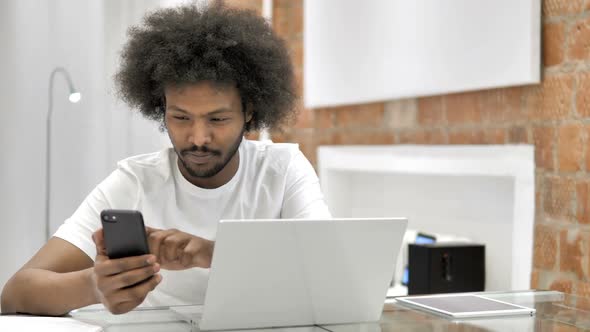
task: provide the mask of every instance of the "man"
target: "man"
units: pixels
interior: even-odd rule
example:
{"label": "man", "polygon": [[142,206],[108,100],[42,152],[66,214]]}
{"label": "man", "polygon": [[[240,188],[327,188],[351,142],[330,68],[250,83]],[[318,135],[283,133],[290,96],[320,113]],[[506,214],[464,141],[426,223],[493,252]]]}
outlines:
{"label": "man", "polygon": [[[262,128],[278,128],[293,118],[295,97],[293,72],[285,46],[262,19],[251,12],[226,8],[219,2],[207,8],[199,8],[193,5],[157,11],[147,16],[142,25],[131,29],[128,42],[122,54],[122,65],[116,79],[121,97],[147,117],[160,122],[169,135],[173,148],[151,154],[132,157],[118,163],[118,168],[93,190],[77,210],[58,230],[45,246],[8,281],[2,292],[2,311],[61,316],[73,309],[102,302],[114,314],[125,313],[143,303],[150,305],[202,303],[206,289],[217,224],[220,219],[259,218],[329,218],[330,214],[323,199],[313,168],[294,144],[275,144],[242,139],[245,132]],[[140,209],[148,227],[149,255],[110,260],[106,255],[99,217],[103,209]]]}

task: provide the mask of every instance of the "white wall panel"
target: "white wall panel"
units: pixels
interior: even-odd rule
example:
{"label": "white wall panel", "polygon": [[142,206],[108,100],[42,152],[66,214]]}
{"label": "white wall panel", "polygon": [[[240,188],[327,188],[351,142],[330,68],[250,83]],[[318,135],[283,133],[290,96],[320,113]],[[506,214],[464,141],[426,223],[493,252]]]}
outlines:
{"label": "white wall panel", "polygon": [[540,0],[364,0],[307,0],[304,6],[304,99],[307,107],[352,104],[506,86],[538,83],[540,79],[540,21],[541,9]]}

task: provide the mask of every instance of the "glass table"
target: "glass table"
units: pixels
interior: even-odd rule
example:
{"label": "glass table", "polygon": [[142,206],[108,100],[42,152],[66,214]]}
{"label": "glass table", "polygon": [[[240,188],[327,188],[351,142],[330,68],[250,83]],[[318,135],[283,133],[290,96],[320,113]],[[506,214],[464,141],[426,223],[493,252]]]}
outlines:
{"label": "glass table", "polygon": [[[475,293],[495,299],[524,306],[536,308],[536,316],[522,316],[483,318],[474,318],[462,320],[453,320],[398,304],[394,298],[387,298],[380,322],[370,323],[283,328],[261,329],[247,331],[299,332],[377,332],[410,331],[455,331],[459,332],[480,331],[590,331],[590,299],[575,296],[555,291],[516,291],[514,292],[489,292]],[[103,309],[80,309],[71,313],[71,317],[82,322],[102,326],[105,332],[128,331],[199,331],[198,320],[203,306],[183,306],[139,308],[124,315],[113,315]]]}

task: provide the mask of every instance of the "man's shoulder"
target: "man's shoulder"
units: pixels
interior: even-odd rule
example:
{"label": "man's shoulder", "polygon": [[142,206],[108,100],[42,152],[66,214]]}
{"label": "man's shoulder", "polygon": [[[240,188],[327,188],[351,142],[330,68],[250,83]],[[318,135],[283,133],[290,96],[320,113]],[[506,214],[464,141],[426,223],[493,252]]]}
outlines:
{"label": "man's shoulder", "polygon": [[295,143],[275,143],[269,140],[268,141],[264,141],[244,140],[244,146],[245,152],[250,156],[257,158],[267,159],[276,161],[283,160],[287,161],[291,159],[295,154],[299,153],[299,145]]}
{"label": "man's shoulder", "polygon": [[136,155],[128,157],[119,161],[119,164],[128,164],[140,167],[152,167],[156,166],[161,163],[166,161],[169,157],[169,153],[172,148],[163,148],[161,150],[149,153]]}
{"label": "man's shoulder", "polygon": [[117,163],[119,169],[126,171],[143,178],[156,176],[157,177],[168,177],[171,171],[171,153],[175,153],[172,148],[164,148],[164,149],[151,153],[137,155],[123,159]]}
{"label": "man's shoulder", "polygon": [[284,173],[287,169],[301,152],[297,143],[275,143],[271,141],[257,141],[245,140],[244,149],[248,157],[247,158],[253,167],[252,171],[261,172],[273,172]]}

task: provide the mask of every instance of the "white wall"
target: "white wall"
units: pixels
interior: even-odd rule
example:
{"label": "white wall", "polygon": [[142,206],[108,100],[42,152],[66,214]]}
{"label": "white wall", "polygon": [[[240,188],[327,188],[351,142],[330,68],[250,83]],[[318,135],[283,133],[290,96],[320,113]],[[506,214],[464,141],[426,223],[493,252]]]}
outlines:
{"label": "white wall", "polygon": [[44,234],[42,226],[44,211],[44,179],[45,117],[47,93],[47,79],[49,74],[48,43],[48,26],[47,3],[43,1],[30,1],[13,0],[0,2],[0,44],[2,48],[0,55],[0,97],[1,102],[0,141],[0,210],[2,214],[0,221],[0,284],[3,285],[8,278],[23,262],[25,257],[31,256],[43,242]]}
{"label": "white wall", "polygon": [[45,160],[45,124],[47,109],[49,75],[55,66],[63,66],[68,69],[76,86],[82,93],[82,102],[71,105],[67,99],[67,86],[61,76],[55,78],[52,147],[51,228],[52,232],[71,214],[89,192],[116,167],[116,161],[131,155],[154,151],[168,144],[167,137],[158,132],[155,125],[132,114],[122,103],[115,100],[112,85],[112,75],[115,71],[118,54],[127,26],[138,21],[147,8],[159,4],[156,0],[102,1],[54,0],[50,1],[24,0],[2,0],[0,4],[0,74],[0,95],[2,120],[0,124],[0,208],[2,215],[0,227],[0,287],[3,287],[8,278],[44,244]]}
{"label": "white wall", "polygon": [[304,1],[304,103],[309,108],[362,103],[404,98],[536,83],[540,82],[541,0],[496,0],[492,1],[460,0],[328,0],[314,1]]}

